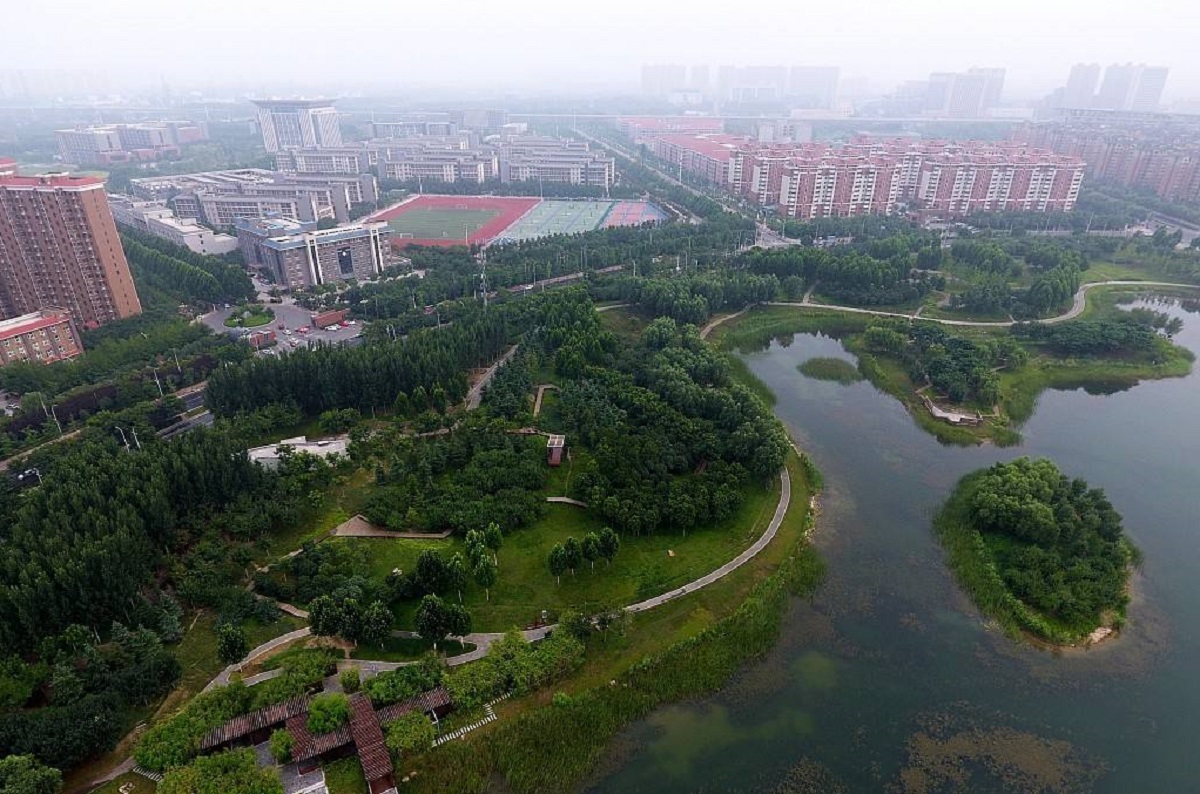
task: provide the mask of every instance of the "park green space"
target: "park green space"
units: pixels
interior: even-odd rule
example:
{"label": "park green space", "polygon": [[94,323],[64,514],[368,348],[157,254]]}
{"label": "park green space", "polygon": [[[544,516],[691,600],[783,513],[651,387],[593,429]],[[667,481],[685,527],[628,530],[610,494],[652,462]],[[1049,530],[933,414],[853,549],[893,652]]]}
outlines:
{"label": "park green space", "polygon": [[469,236],[486,223],[500,214],[497,210],[440,208],[415,207],[389,219],[387,224],[393,233],[410,236],[416,239],[452,239],[459,240]]}
{"label": "park green space", "polygon": [[[1106,599],[1089,591],[1102,592],[1097,582],[1100,573],[1091,573],[1086,581],[1089,599],[1102,603],[1093,613],[1071,617],[1051,613],[1018,596],[1007,582],[1008,566],[1020,568],[1022,555],[1030,549],[1053,549],[1063,571],[1072,566],[1098,564],[1086,555],[1100,553],[1081,538],[1054,550],[1054,544],[1037,544],[1016,535],[983,530],[972,512],[973,502],[994,471],[983,469],[968,475],[960,481],[934,520],[935,531],[947,552],[948,563],[962,586],[979,608],[1012,636],[1027,636],[1037,641],[1059,645],[1072,645],[1086,639],[1092,631],[1100,627],[1120,628],[1124,624],[1130,568],[1140,559],[1140,553],[1118,534],[1113,553],[1126,562],[1115,568],[1110,590],[1119,594]],[[1062,603],[1062,599],[1081,596],[1075,589],[1077,585],[1037,576],[1042,588],[1059,590],[1060,597],[1046,602]],[[1011,470],[1030,461],[1022,459],[1012,464],[1000,464],[995,468]],[[1096,535],[1089,517],[1081,534],[1087,536]],[[1066,533],[1067,525],[1058,517],[1050,521]],[[1043,460],[1030,465],[1050,465],[1057,476],[1057,470],[1050,461]],[[1044,496],[1029,496],[1033,500],[1051,504]],[[1076,522],[1082,520],[1068,509]],[[1083,508],[1076,504],[1072,508],[1081,512]]]}
{"label": "park green space", "polygon": [[[1019,369],[999,371],[999,417],[986,417],[978,427],[954,426],[933,417],[925,407],[904,364],[898,359],[866,352],[861,343],[861,333],[872,321],[871,317],[818,309],[783,306],[758,307],[716,328],[713,337],[724,349],[748,351],[762,348],[773,339],[788,338],[795,333],[823,333],[840,339],[848,350],[859,356],[859,371],[877,387],[904,403],[917,424],[946,443],[969,445],[987,441],[1004,445],[1019,442],[1018,426],[1032,415],[1038,396],[1047,388],[1064,389],[1080,388],[1111,391],[1129,387],[1143,380],[1185,376],[1192,367],[1192,354],[1174,344],[1158,360],[1116,355],[1100,357],[1068,357],[1053,355],[1032,342],[1022,341],[1030,354],[1029,361]],[[1079,319],[1101,319],[1117,317],[1121,311],[1118,303],[1127,302],[1147,291],[1135,286],[1094,287],[1086,295],[1086,309]],[[952,327],[952,334],[974,340],[997,338],[1011,333],[1004,327]],[[990,406],[965,406],[988,415]],[[1162,288],[1149,288],[1156,294],[1173,292]]]}
{"label": "park green space", "polygon": [[[502,631],[534,623],[544,609],[554,615],[569,607],[594,612],[643,600],[683,585],[728,562],[760,536],[771,519],[778,499],[778,484],[747,487],[743,504],[729,520],[683,534],[622,535],[622,546],[611,566],[599,560],[593,569],[586,562],[573,574],[565,573],[557,583],[546,565],[551,548],[571,537],[581,540],[587,532],[598,532],[604,525],[586,509],[566,504],[548,504],[546,515],[531,525],[508,534],[499,553],[499,579],[489,594],[472,582],[462,593],[463,603],[472,614],[474,631]],[[412,571],[422,550],[436,550],[448,556],[465,550],[460,537],[437,540],[370,538],[334,538],[325,542],[366,548],[369,576],[382,582],[393,569]],[[402,602],[395,607],[398,628],[413,629],[416,603]]]}
{"label": "park green space", "polygon": [[236,310],[224,321],[224,325],[231,328],[236,327],[252,328],[267,325],[273,321],[274,314],[268,307],[255,306],[244,310]]}

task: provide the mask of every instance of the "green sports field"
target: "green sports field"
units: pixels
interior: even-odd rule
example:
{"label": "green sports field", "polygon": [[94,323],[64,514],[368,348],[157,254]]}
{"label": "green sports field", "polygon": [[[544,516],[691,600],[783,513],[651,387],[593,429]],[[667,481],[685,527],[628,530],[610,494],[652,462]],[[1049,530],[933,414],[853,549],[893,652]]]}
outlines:
{"label": "green sports field", "polygon": [[500,214],[497,210],[477,209],[435,208],[418,207],[410,210],[387,221],[393,235],[397,237],[410,237],[419,240],[437,240],[444,239],[462,242],[464,238],[472,235],[485,224]]}

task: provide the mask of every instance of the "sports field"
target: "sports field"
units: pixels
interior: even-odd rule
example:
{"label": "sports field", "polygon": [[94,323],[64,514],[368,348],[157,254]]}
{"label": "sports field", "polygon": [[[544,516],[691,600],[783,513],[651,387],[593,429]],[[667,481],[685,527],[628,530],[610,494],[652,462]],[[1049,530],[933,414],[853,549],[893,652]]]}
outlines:
{"label": "sports field", "polygon": [[375,215],[371,219],[387,221],[391,230],[393,245],[399,248],[412,244],[447,246],[513,242],[560,234],[573,234],[618,226],[628,226],[667,220],[666,212],[653,204],[642,201],[577,200],[476,196],[419,195]]}
{"label": "sports field", "polygon": [[389,225],[395,246],[400,247],[411,244],[444,246],[485,243],[489,242],[541,200],[536,198],[420,195],[375,215],[370,219],[386,221]]}

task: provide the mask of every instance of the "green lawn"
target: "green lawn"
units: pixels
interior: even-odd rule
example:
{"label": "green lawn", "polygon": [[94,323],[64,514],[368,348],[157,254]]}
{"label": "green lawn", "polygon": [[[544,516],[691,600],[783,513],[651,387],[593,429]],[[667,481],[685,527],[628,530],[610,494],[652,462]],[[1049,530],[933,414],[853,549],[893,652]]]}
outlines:
{"label": "green lawn", "polygon": [[369,794],[369,790],[363,774],[361,764],[357,756],[352,756],[324,765],[326,785],[329,794]]}
{"label": "green lawn", "polygon": [[[433,649],[433,642],[419,638],[403,638],[394,636],[388,638],[382,648],[377,645],[361,645],[350,652],[351,659],[365,659],[397,662],[418,660]],[[438,643],[437,652],[447,656],[454,656],[474,650],[476,646],[470,643],[460,643],[454,640],[445,640]]]}
{"label": "green lawn", "polygon": [[[599,561],[593,571],[585,565],[573,575],[565,573],[559,585],[549,573],[546,560],[552,547],[572,536],[581,539],[586,532],[599,530],[604,524],[588,510],[569,505],[549,504],[547,515],[534,525],[507,535],[499,554],[500,576],[487,601],[484,590],[471,583],[463,593],[463,603],[471,610],[476,631],[501,631],[534,623],[543,609],[555,613],[572,606],[594,612],[605,606],[629,604],[678,587],[732,559],[762,533],[771,517],[778,499],[778,483],[769,487],[757,486],[747,488],[747,497],[737,515],[720,525],[688,533],[686,538],[677,533],[640,537],[622,535],[622,547],[611,567]],[[337,538],[327,542],[362,545],[367,551],[370,577],[381,580],[395,568],[411,571],[421,550],[434,549],[450,554],[463,551],[461,539],[454,537],[443,540],[375,539]],[[412,629],[415,603],[409,602],[396,606],[397,627]]]}
{"label": "green lawn", "polygon": [[500,213],[496,210],[471,209],[413,208],[396,217],[389,219],[388,224],[394,235],[406,234],[418,239],[452,239],[461,241]]}
{"label": "green lawn", "polygon": [[236,312],[224,321],[225,327],[242,327],[246,328],[259,327],[271,323],[274,318],[273,312],[256,310],[251,312],[249,317],[243,317],[241,313]]}

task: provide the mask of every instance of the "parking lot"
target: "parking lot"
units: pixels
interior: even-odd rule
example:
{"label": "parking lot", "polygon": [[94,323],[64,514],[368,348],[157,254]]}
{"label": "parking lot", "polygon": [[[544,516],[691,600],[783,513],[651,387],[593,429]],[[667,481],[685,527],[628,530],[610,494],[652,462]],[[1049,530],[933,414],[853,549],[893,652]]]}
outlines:
{"label": "parking lot", "polygon": [[[312,312],[293,303],[286,297],[281,304],[264,304],[274,311],[275,319],[269,324],[250,329],[224,326],[225,320],[234,313],[235,308],[222,308],[201,317],[201,321],[215,332],[240,337],[257,330],[274,330],[279,344],[273,349],[284,350],[296,349],[320,342],[332,344],[351,342],[360,336],[363,326],[358,323],[344,327],[337,327],[326,330],[312,328],[311,322]],[[299,328],[311,328],[307,333],[300,333]],[[273,348],[266,348],[264,353]]]}

